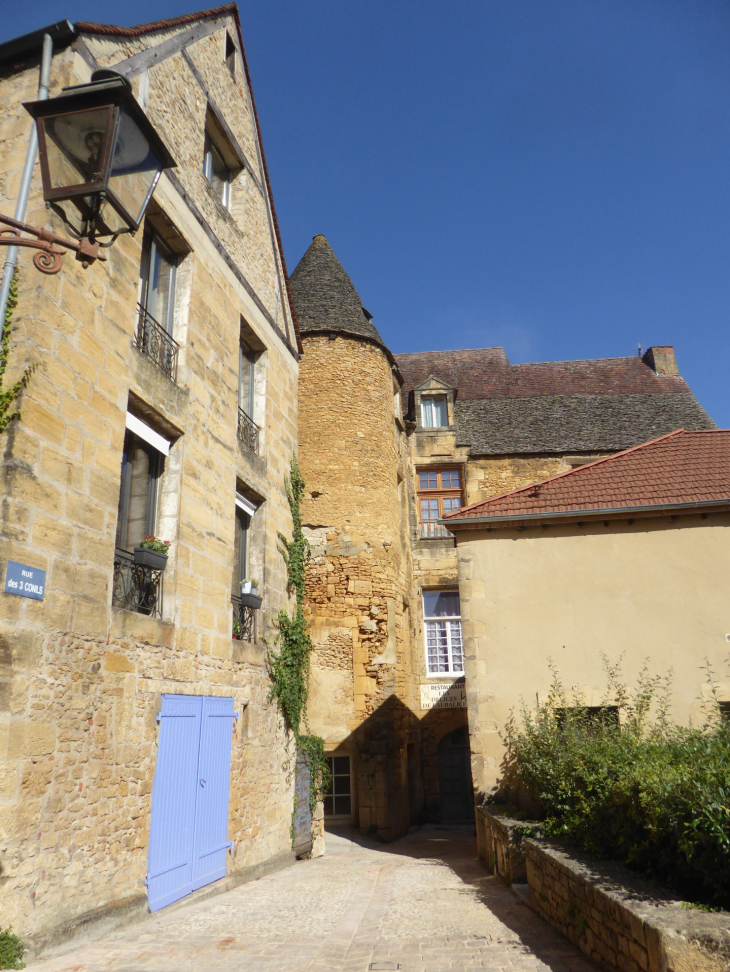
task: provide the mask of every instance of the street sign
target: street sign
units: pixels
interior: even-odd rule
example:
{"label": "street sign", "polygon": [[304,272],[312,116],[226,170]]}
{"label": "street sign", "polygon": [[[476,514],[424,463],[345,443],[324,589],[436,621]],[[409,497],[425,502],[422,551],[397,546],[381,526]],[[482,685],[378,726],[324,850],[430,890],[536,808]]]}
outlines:
{"label": "street sign", "polygon": [[5,592],[19,596],[43,601],[46,581],[46,571],[13,561],[8,561],[6,573]]}

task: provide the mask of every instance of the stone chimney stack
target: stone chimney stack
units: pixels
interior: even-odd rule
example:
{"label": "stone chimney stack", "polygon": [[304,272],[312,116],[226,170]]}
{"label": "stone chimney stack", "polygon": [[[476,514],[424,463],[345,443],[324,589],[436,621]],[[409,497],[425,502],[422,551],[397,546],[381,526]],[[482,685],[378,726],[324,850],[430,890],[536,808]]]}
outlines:
{"label": "stone chimney stack", "polygon": [[644,354],[642,358],[643,362],[649,367],[653,369],[658,375],[675,376],[679,375],[673,346],[651,346]]}

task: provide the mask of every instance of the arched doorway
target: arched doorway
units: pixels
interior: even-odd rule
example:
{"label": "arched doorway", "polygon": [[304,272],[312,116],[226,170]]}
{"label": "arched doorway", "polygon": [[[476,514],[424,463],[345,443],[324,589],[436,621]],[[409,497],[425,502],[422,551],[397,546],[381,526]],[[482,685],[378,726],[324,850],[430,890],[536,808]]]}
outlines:
{"label": "arched doorway", "polygon": [[438,759],[441,821],[447,823],[466,822],[474,820],[474,803],[468,731],[467,727],[461,727],[446,735],[441,741],[438,748]]}

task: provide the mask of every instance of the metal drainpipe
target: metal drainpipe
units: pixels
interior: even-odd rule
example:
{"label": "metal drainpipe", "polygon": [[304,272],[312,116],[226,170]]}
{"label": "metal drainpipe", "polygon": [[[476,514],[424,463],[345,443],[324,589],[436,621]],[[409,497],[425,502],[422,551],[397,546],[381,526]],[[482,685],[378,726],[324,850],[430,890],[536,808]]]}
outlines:
{"label": "metal drainpipe", "polygon": [[[15,212],[15,219],[19,221],[25,221],[25,215],[38,146],[36,125],[33,121]],[[10,287],[17,262],[18,246],[9,246],[7,252],[0,289],[0,322],[4,322]],[[49,79],[51,62],[53,51],[53,42],[50,34],[45,33],[43,37],[43,42],[38,94],[38,100],[46,100],[48,96]]]}

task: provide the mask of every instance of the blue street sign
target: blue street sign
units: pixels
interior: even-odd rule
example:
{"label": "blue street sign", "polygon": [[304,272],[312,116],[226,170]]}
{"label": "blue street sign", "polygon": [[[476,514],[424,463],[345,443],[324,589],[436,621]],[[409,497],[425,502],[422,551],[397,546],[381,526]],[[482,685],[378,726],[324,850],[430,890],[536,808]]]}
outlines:
{"label": "blue street sign", "polygon": [[6,575],[5,592],[32,599],[43,600],[46,580],[46,571],[13,561],[8,561]]}

